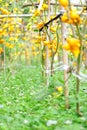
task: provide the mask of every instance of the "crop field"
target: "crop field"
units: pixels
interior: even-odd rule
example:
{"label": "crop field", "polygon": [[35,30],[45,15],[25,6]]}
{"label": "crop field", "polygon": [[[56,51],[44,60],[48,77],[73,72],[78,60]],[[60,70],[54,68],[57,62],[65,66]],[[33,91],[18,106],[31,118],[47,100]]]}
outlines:
{"label": "crop field", "polygon": [[0,130],[87,130],[87,0],[49,0],[0,0]]}

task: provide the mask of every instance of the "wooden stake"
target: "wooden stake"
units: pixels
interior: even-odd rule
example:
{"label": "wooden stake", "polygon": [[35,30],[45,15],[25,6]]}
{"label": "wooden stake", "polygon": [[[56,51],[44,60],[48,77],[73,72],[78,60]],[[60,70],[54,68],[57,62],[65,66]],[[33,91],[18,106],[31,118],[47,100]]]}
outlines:
{"label": "wooden stake", "polygon": [[5,44],[4,46],[4,64],[3,62],[4,68],[4,80],[6,77],[6,53]]}
{"label": "wooden stake", "polygon": [[[67,81],[68,77],[67,70],[64,70],[64,88],[65,102],[65,106],[67,110],[69,107],[69,98],[68,100],[69,94],[68,83],[68,79]],[[64,23],[62,23],[62,42],[64,46],[65,42],[65,38],[66,32],[67,31],[66,28],[66,24]],[[65,50],[63,50],[63,61],[64,65],[68,66],[68,58],[67,51]]]}
{"label": "wooden stake", "polygon": [[[48,73],[49,67],[49,63],[50,65],[49,58],[49,50],[47,46],[46,47],[46,58],[45,63],[46,71],[45,76],[46,74],[46,86],[49,86],[49,81],[48,76],[49,78],[49,71]],[[50,0],[48,0],[48,20],[50,20]],[[49,27],[48,29],[48,34],[49,32]],[[49,40],[50,40],[48,36],[47,38]]]}

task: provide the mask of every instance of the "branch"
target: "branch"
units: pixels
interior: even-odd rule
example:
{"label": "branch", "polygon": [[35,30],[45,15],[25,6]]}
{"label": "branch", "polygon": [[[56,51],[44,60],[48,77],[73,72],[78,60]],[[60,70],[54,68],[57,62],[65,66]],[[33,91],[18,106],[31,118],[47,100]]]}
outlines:
{"label": "branch", "polygon": [[41,27],[39,31],[42,31],[44,27],[48,27],[49,24],[55,20],[59,18],[61,18],[59,17],[63,14],[61,13],[57,15],[57,16],[50,20],[46,23],[45,23],[43,27]]}

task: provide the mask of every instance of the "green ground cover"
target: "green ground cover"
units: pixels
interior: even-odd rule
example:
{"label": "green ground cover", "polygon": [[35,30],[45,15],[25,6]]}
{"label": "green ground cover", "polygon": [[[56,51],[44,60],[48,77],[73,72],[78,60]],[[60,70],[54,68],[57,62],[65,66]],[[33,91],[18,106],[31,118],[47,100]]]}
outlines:
{"label": "green ground cover", "polygon": [[[70,95],[69,100],[70,98],[70,108],[69,110],[65,110],[64,94],[63,94],[59,96],[56,96],[60,94],[55,90],[55,86],[63,86],[63,75],[62,71],[56,72],[54,76],[50,79],[50,84],[49,88],[46,88],[42,79],[41,72],[39,65],[28,66],[24,65],[19,65],[21,66],[18,66],[14,69],[14,73],[8,72],[6,77],[5,80],[2,74],[0,76],[0,130],[74,130],[86,130],[87,128],[87,93],[86,89],[87,85],[86,83],[81,83],[80,99],[79,97],[79,99],[81,103],[81,112],[82,110],[84,116],[80,117],[76,114],[75,107],[76,100],[75,99],[75,79],[73,76],[69,81]],[[56,95],[53,95],[54,91]]]}

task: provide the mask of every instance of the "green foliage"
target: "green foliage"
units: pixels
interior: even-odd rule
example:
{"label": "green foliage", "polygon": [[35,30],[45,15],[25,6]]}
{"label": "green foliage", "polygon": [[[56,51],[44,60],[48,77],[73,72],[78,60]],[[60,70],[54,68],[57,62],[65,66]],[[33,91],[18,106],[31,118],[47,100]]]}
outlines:
{"label": "green foliage", "polygon": [[[27,66],[22,64],[14,69],[15,73],[9,72],[9,75],[7,72],[7,77],[4,81],[4,78],[2,74],[0,77],[0,81],[1,79],[0,86],[1,86],[0,93],[0,130],[71,130],[75,129],[82,130],[80,129],[86,130],[87,128],[87,109],[86,111],[87,105],[86,101],[87,103],[86,93],[84,93],[82,87],[81,90],[82,107],[81,109],[83,113],[83,117],[79,117],[76,115],[75,108],[75,101],[74,103],[75,98],[74,89],[75,91],[74,83],[75,85],[74,79],[72,76],[69,85],[71,91],[72,89],[70,100],[71,104],[70,108],[67,112],[65,109],[64,95],[59,96],[61,97],[56,97],[51,94],[56,91],[55,88],[56,84],[58,86],[63,85],[62,79],[63,81],[63,76],[62,72],[59,72],[59,76],[57,76],[57,71],[56,73],[51,80],[54,86],[55,87],[50,87],[47,89],[43,82],[40,68],[38,63],[35,67],[36,62],[37,61],[33,62],[33,66]],[[83,83],[84,89],[87,85],[87,84]],[[52,125],[53,122],[57,122],[53,124]]]}

